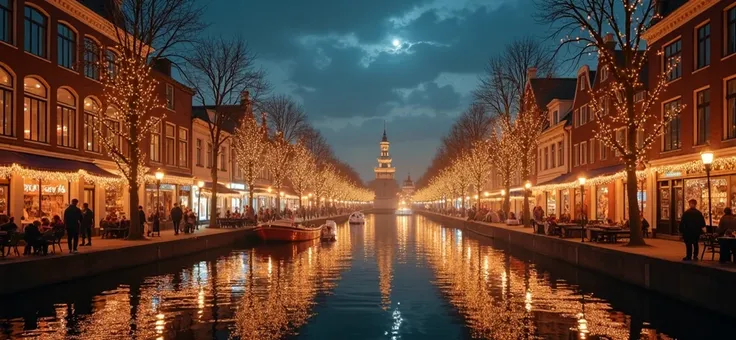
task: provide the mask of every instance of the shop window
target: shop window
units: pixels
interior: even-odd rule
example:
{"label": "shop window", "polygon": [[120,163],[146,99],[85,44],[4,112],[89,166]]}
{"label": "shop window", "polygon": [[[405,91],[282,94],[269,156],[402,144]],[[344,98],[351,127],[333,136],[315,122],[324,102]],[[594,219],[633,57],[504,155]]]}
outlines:
{"label": "shop window", "polygon": [[48,18],[38,10],[27,5],[24,9],[25,22],[24,20],[24,50],[32,54],[43,58],[47,58],[47,26]]}
{"label": "shop window", "polygon": [[57,89],[57,123],[56,132],[58,145],[72,148],[76,147],[76,98],[68,89]]}
{"label": "shop window", "polygon": [[186,208],[190,206],[191,192],[191,186],[187,186],[181,185],[183,186],[179,186],[179,192],[178,190],[179,196],[178,203],[182,209]]}
{"label": "shop window", "polygon": [[[695,179],[685,179],[685,203],[694,198],[698,203],[697,208],[702,212],[707,223],[709,223],[708,200],[708,187],[706,178],[699,178]],[[728,186],[726,177],[711,177],[711,203],[713,224],[717,225],[723,213],[723,209],[727,206],[728,194]]]}
{"label": "shop window", "polygon": [[[680,108],[680,100],[678,99],[664,104],[664,110],[669,116],[673,111],[678,113],[666,125],[664,129],[663,144],[663,151],[668,151],[680,149],[681,127],[680,116],[679,112]],[[736,129],[730,129],[728,130],[736,131]]]}
{"label": "shop window", "polygon": [[14,123],[13,100],[13,77],[4,69],[0,66],[0,135],[5,136],[14,136]]}
{"label": "shop window", "polygon": [[696,103],[697,101],[696,111],[697,119],[696,123],[697,133],[696,144],[700,145],[705,144],[708,140],[709,135],[710,115],[710,89],[706,89],[696,93]]}
{"label": "shop window", "polygon": [[90,96],[84,99],[84,142],[86,151],[96,152],[100,152],[100,144],[95,131],[100,131],[100,123],[99,116],[101,109],[100,102]]}
{"label": "shop window", "polygon": [[106,186],[105,191],[105,210],[106,216],[119,216],[124,210],[123,194],[124,186],[121,184],[112,185]]}
{"label": "shop window", "polygon": [[609,215],[609,203],[608,186],[598,186],[596,192],[596,220],[606,220]]}
{"label": "shop window", "polygon": [[74,69],[76,63],[77,51],[77,42],[76,33],[67,25],[60,23],[57,27],[57,64],[68,69]]}
{"label": "shop window", "polygon": [[664,65],[665,69],[662,71],[667,72],[666,76],[667,80],[672,81],[680,78],[682,74],[681,51],[681,40],[678,39],[677,41],[673,42],[668,45],[664,47]]}
{"label": "shop window", "polygon": [[9,215],[9,196],[10,198],[9,191],[9,184],[7,180],[3,180],[5,181],[0,181],[0,215]]}
{"label": "shop window", "polygon": [[7,42],[5,43],[13,44],[13,0],[0,0],[0,41]]}
{"label": "shop window", "polygon": [[[639,206],[640,211],[642,212],[646,210],[647,204],[646,185],[646,181],[638,181],[637,186],[637,202]],[[628,210],[628,196],[627,191],[628,187],[626,182],[623,183],[624,191],[624,204],[623,208],[624,216],[624,220],[628,220],[629,213]],[[668,188],[666,195],[669,196],[669,190]],[[653,222],[649,220],[650,224]]]}
{"label": "shop window", "polygon": [[38,219],[44,217],[51,219],[54,215],[63,216],[63,212],[67,205],[69,196],[68,191],[68,181],[41,181],[34,179],[25,179],[23,190],[23,202],[24,206],[23,215],[23,219],[27,221]]}
{"label": "shop window", "polygon": [[24,80],[24,138],[28,140],[45,143],[48,143],[48,112],[47,108],[48,102],[47,88],[37,78],[27,77]]}

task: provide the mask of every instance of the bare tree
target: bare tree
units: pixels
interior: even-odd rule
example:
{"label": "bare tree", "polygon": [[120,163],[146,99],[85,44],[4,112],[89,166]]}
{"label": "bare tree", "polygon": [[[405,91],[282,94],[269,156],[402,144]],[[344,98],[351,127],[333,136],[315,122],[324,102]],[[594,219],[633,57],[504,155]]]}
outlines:
{"label": "bare tree", "polygon": [[269,126],[272,135],[276,135],[277,133],[281,133],[286,141],[290,143],[294,143],[309,125],[307,120],[307,116],[302,107],[291,98],[284,95],[276,95],[263,101],[260,106],[260,110],[266,112]]}
{"label": "bare tree", "polygon": [[482,103],[474,103],[460,115],[451,128],[449,133],[443,139],[443,144],[450,158],[458,157],[462,152],[471,149],[474,142],[487,139],[490,135],[493,124],[493,118]]}
{"label": "bare tree", "polygon": [[311,126],[307,126],[302,132],[299,137],[299,142],[303,144],[311,153],[314,157],[315,161],[320,168],[327,162],[335,157],[332,149],[320,131]]}
{"label": "bare tree", "polygon": [[512,115],[518,113],[522,108],[526,94],[524,90],[529,78],[529,69],[534,68],[537,74],[543,77],[551,77],[556,67],[556,63],[553,50],[542,42],[532,37],[526,37],[514,41],[507,45],[500,55],[490,58],[485,73],[480,79],[480,86],[474,93],[477,100],[487,105],[488,109],[495,115]]}
{"label": "bare tree", "polygon": [[[679,115],[682,107],[668,108],[661,117],[652,113],[651,109],[659,104],[659,96],[666,88],[672,69],[680,63],[679,59],[668,60],[668,67],[660,73],[656,84],[649,84],[649,89],[645,88],[641,78],[647,77],[646,70],[649,47],[642,48],[647,30],[659,16],[656,9],[659,1],[627,0],[536,0],[540,19],[553,27],[553,38],[562,40],[557,52],[565,51],[572,54],[572,60],[577,61],[589,54],[597,54],[599,59],[599,69],[604,67],[612,79],[608,85],[591,91],[591,104],[597,126],[595,137],[603,144],[617,151],[625,165],[626,177],[626,188],[631,236],[628,246],[645,245],[641,228],[640,214],[637,195],[637,167],[645,161],[646,152],[669,125],[670,121]],[[625,129],[625,136],[614,136],[614,130],[620,127]],[[644,94],[644,101],[638,104],[635,96],[640,93]]]}
{"label": "bare tree", "polygon": [[[256,93],[261,93],[266,87],[264,79],[264,72],[255,67],[255,54],[250,51],[245,41],[240,38],[227,39],[223,38],[210,37],[196,42],[191,54],[186,56],[185,77],[188,83],[194,90],[196,99],[200,102],[206,112],[208,120],[209,140],[212,150],[212,164],[216,164],[223,147],[230,137],[228,130],[232,131],[232,127],[236,126],[245,113],[252,110],[249,90],[254,89]],[[218,167],[213,165],[210,172],[212,187],[210,226],[216,226],[217,216],[217,199]],[[240,101],[240,107],[232,108],[236,101]]]}
{"label": "bare tree", "polygon": [[121,54],[115,57],[106,56],[105,60],[94,65],[101,69],[105,110],[112,113],[110,119],[102,119],[96,124],[92,124],[95,133],[128,182],[130,220],[131,224],[128,239],[144,239],[144,231],[137,210],[140,200],[138,191],[148,169],[145,165],[146,156],[141,145],[151,129],[158,124],[165,115],[161,110],[162,94],[157,91],[157,83],[151,72],[151,64],[162,58],[175,58],[177,48],[189,42],[205,27],[199,18],[202,9],[195,0],[120,0],[109,3],[107,16],[113,24],[115,36],[114,47]]}

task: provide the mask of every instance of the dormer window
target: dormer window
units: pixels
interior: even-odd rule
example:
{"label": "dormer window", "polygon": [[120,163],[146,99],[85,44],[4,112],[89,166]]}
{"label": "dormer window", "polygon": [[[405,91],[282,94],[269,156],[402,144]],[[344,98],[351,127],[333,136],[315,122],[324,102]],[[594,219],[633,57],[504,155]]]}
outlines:
{"label": "dormer window", "polygon": [[586,86],[585,75],[581,75],[578,79],[579,84],[579,88],[581,91],[586,89]]}
{"label": "dormer window", "polygon": [[559,113],[556,109],[552,114],[552,125],[555,125],[559,123]]}

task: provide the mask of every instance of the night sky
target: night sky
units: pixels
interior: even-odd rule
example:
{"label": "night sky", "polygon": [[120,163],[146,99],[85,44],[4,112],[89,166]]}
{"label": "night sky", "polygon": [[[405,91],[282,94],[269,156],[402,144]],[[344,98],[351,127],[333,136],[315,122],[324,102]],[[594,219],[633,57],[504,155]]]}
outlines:
{"label": "night sky", "polygon": [[535,23],[533,0],[297,0],[247,1],[204,0],[208,2],[205,20],[211,23],[208,34],[239,35],[245,38],[267,72],[275,93],[289,94],[302,103],[313,125],[321,130],[339,157],[354,166],[366,182],[372,179],[384,120],[388,123],[388,135],[398,179],[404,179],[409,171],[415,179],[425,171],[443,134],[447,131],[453,120],[472,100],[472,92],[488,58],[512,40],[525,36],[545,37],[546,27]]}

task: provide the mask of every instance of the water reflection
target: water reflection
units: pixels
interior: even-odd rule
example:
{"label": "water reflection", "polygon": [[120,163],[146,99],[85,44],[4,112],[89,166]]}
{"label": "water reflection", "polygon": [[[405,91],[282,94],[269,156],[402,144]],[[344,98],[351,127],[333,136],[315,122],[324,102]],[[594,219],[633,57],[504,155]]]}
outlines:
{"label": "water reflection", "polygon": [[[319,339],[458,339],[462,338],[515,339],[624,339],[717,338],[733,320],[709,314],[619,283],[609,278],[585,272],[540,256],[524,253],[456,229],[444,227],[419,216],[371,215],[364,226],[339,225],[336,243],[309,242],[296,244],[244,246],[219,250],[94,278],[5,297],[0,305],[0,338],[79,339],[273,339],[290,338]],[[688,324],[698,324],[698,330],[689,329]]]}

